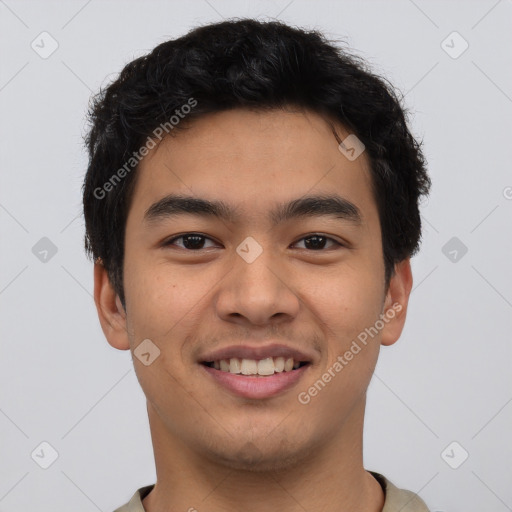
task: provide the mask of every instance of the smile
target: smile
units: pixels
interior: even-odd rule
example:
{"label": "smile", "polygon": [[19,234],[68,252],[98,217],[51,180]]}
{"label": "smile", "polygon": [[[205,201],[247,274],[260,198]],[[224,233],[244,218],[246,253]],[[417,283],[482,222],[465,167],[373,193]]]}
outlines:
{"label": "smile", "polygon": [[270,376],[276,373],[287,372],[291,371],[309,363],[303,362],[297,361],[292,358],[278,357],[268,357],[264,359],[257,360],[253,359],[235,358],[223,359],[202,363],[207,366],[223,372],[247,376],[251,375],[266,376]]}
{"label": "smile", "polygon": [[297,362],[290,358],[283,360],[279,358],[266,358],[262,360],[240,359],[236,358],[224,359],[216,361],[205,362],[200,365],[211,379],[215,385],[239,397],[249,399],[268,399],[282,394],[296,385],[312,365],[308,362]]}

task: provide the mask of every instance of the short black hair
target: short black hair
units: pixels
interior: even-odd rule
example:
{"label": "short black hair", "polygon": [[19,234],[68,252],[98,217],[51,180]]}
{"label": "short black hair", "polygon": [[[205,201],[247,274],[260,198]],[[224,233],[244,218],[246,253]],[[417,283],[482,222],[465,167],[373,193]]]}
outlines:
{"label": "short black hair", "polygon": [[[85,247],[87,254],[96,261],[100,259],[117,294],[125,306],[123,282],[124,240],[127,215],[133,193],[140,150],[147,141],[156,141],[159,126],[165,125],[170,136],[205,114],[239,108],[260,110],[293,108],[306,109],[322,115],[328,121],[337,121],[362,141],[370,164],[373,195],[379,212],[385,270],[385,288],[394,272],[395,264],[417,253],[421,239],[420,196],[428,194],[431,183],[426,170],[426,162],[421,150],[422,143],[414,138],[407,125],[407,111],[390,83],[370,70],[366,61],[330,41],[321,32],[292,27],[277,21],[259,21],[252,19],[234,19],[195,28],[184,36],[159,44],[151,52],[128,63],[115,81],[92,97],[88,115],[90,126],[85,138],[89,160],[83,187],[83,202],[86,228]],[[184,112],[177,123],[169,120]]]}

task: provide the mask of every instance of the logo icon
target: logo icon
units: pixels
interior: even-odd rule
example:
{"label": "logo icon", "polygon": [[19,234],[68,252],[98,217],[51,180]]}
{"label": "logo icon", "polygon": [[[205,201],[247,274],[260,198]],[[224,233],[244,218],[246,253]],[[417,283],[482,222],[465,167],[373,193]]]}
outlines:
{"label": "logo icon", "polygon": [[47,263],[57,253],[58,249],[56,245],[47,237],[42,237],[32,248],[32,253],[43,263]]}
{"label": "logo icon", "polygon": [[248,237],[241,242],[235,251],[249,264],[253,262],[260,256],[263,251],[263,249],[259,243],[252,237]]}
{"label": "logo icon", "polygon": [[467,247],[460,239],[456,237],[452,237],[441,249],[443,254],[453,263],[458,263],[464,256],[468,251]]}
{"label": "logo icon", "polygon": [[338,148],[343,155],[350,161],[354,161],[364,152],[365,148],[364,143],[360,141],[358,137],[354,134],[350,134],[339,144]]}
{"label": "logo icon", "polygon": [[441,458],[453,469],[457,469],[466,461],[470,454],[456,441],[452,441],[441,453]]}
{"label": "logo icon", "polygon": [[59,45],[57,41],[52,35],[47,32],[43,30],[31,43],[31,48],[43,59],[47,59],[58,49]]}
{"label": "logo icon", "polygon": [[149,339],[144,339],[137,347],[134,351],[134,355],[146,366],[148,366],[154,362],[158,358],[160,354],[160,349]]}
{"label": "logo icon", "polygon": [[460,57],[469,47],[469,43],[463,38],[461,34],[456,31],[452,31],[441,43],[441,47],[452,59],[456,59]]}
{"label": "logo icon", "polygon": [[43,469],[49,468],[57,459],[59,455],[55,449],[49,442],[43,441],[33,450],[31,454],[31,458]]}

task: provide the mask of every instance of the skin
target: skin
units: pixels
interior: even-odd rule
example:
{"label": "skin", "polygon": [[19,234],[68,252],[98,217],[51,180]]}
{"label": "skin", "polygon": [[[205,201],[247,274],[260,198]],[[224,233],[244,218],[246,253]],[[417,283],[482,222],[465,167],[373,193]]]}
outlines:
{"label": "skin", "polygon": [[[316,113],[278,110],[257,112],[241,109],[207,115],[193,122],[188,129],[165,139],[141,161],[126,226],[124,271],[125,311],[100,262],[95,265],[95,299],[101,325],[108,341],[114,348],[133,351],[145,339],[151,339],[161,353],[148,367],[133,357],[136,374],[145,394],[156,463],[157,484],[143,502],[146,512],[186,511],[193,507],[200,512],[281,510],[289,512],[382,511],[384,495],[379,483],[363,468],[362,441],[366,393],[381,346],[396,343],[404,326],[412,281],[409,258],[398,264],[386,290],[380,226],[376,204],[371,192],[369,165],[365,154],[350,162],[340,151],[329,124]],[[207,350],[240,343],[267,344],[273,341],[309,350],[316,358],[295,387],[266,400],[245,400],[219,387],[198,363],[197,356]],[[328,217],[299,218],[274,226],[266,216],[276,202],[284,202],[313,193],[337,193],[355,204],[363,214],[361,226]],[[236,223],[185,215],[149,224],[142,219],[150,205],[171,192],[222,200],[241,209]],[[397,302],[402,310],[305,406],[297,400],[298,393],[311,387],[349,348],[353,340]],[[250,265],[236,253],[237,246],[250,235],[262,246],[263,253]],[[185,249],[182,238],[167,246],[162,243],[186,232],[198,232],[208,237],[201,250]],[[307,249],[304,239],[312,234],[322,234],[345,244],[344,248],[328,241],[322,250]],[[334,125],[341,140],[349,134],[341,125]]]}

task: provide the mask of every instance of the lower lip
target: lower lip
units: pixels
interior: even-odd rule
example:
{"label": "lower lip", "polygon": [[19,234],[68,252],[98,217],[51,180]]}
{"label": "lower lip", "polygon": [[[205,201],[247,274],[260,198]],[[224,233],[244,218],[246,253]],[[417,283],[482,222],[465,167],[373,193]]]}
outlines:
{"label": "lower lip", "polygon": [[201,364],[205,371],[214,378],[216,382],[233,393],[244,398],[255,399],[261,399],[273,397],[293,387],[299,380],[310,365],[309,364],[302,366],[295,370],[285,371],[268,376],[245,376],[223,371]]}

